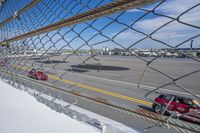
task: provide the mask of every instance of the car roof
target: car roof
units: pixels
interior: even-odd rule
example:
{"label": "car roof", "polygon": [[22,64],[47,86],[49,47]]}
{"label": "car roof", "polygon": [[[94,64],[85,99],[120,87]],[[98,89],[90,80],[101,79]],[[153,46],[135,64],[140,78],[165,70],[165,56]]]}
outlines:
{"label": "car roof", "polygon": [[45,70],[42,68],[37,68],[34,70]]}
{"label": "car roof", "polygon": [[176,94],[164,93],[159,93],[160,95],[164,95],[175,96],[177,98],[182,98],[192,100],[192,98],[180,95]]}

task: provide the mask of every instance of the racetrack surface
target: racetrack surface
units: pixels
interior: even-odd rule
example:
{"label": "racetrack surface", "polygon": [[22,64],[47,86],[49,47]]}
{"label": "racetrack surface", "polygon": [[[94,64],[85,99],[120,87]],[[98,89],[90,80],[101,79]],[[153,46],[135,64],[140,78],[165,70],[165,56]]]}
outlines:
{"label": "racetrack surface", "polygon": [[[127,105],[132,108],[141,108],[152,112],[151,105],[151,101],[149,101],[145,98],[145,94],[151,90],[162,85],[171,81],[170,79],[163,75],[148,68],[145,75],[141,83],[142,85],[139,89],[137,85],[146,65],[146,63],[134,57],[108,56],[102,56],[96,57],[100,60],[98,61],[90,59],[86,64],[81,63],[82,61],[75,56],[71,56],[64,60],[63,59],[68,55],[64,55],[60,56],[40,60],[36,59],[36,60],[33,59],[28,61],[25,59],[17,66],[23,66],[23,71],[16,71],[26,75],[28,68],[37,67],[41,67],[41,61],[50,79],[46,82],[53,84],[55,86],[73,90],[82,93],[94,96],[103,98],[107,100],[112,101],[119,104],[123,104]],[[199,69],[200,65],[198,62],[192,60],[186,59],[175,59],[161,58],[152,63],[151,67],[158,69],[174,78],[177,78],[183,75]],[[178,83],[194,93],[200,95],[199,85],[200,87],[200,75],[198,71],[197,73],[193,74],[178,81]],[[188,93],[172,85],[161,89],[159,92],[174,93],[191,97]],[[128,118],[124,119],[120,119],[114,113],[115,119],[116,119],[130,126]],[[158,95],[157,94],[149,96],[153,99]],[[86,56],[81,57],[86,60],[87,56]],[[101,67],[99,67],[98,63],[101,63]],[[109,115],[104,113],[103,113],[105,115]],[[139,125],[143,123],[142,121]],[[157,131],[162,131],[158,129]]]}

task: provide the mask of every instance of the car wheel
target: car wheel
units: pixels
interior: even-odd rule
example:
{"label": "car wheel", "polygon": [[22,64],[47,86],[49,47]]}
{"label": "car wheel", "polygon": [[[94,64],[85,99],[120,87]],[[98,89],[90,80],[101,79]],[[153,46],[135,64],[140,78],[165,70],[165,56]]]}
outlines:
{"label": "car wheel", "polygon": [[154,110],[155,112],[160,114],[164,111],[165,107],[161,105],[157,105],[156,103]]}

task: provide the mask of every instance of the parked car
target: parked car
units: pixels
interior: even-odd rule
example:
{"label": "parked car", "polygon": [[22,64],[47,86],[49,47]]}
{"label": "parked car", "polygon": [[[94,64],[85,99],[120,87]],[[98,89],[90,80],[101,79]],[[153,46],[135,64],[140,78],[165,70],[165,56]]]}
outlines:
{"label": "parked car", "polygon": [[35,69],[31,69],[28,73],[28,77],[29,77],[40,80],[48,80],[48,76],[47,75],[44,71],[45,70]]}
{"label": "parked car", "polygon": [[155,112],[160,113],[162,113],[165,108],[167,107],[166,113],[169,114],[174,113],[172,114],[176,114],[176,117],[178,117],[182,119],[184,119],[195,122],[200,123],[200,103],[196,100],[191,98],[180,96],[169,94],[160,94],[157,98],[156,97],[152,106]]}

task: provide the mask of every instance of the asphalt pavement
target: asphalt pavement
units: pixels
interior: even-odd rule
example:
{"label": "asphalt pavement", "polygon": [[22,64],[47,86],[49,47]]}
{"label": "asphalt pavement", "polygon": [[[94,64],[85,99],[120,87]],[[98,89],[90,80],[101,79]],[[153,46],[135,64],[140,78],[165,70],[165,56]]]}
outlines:
{"label": "asphalt pavement", "polygon": [[[88,58],[88,56],[81,56],[83,57],[63,55],[49,58],[44,58],[41,60],[34,58],[30,60],[24,58],[22,62],[17,63],[13,60],[16,65],[13,67],[20,66],[23,71],[19,71],[17,72],[26,75],[28,69],[34,67],[41,67],[41,62],[43,67],[44,67],[49,76],[49,80],[47,82],[55,86],[73,90],[77,92],[98,97],[115,103],[120,104],[126,105],[132,108],[142,108],[152,112],[151,105],[151,101],[145,98],[145,94],[154,89],[165,84],[172,82],[172,79],[177,79],[184,75],[191,74],[177,81],[178,84],[190,91],[199,96],[200,94],[199,85],[200,87],[200,74],[199,73],[200,63],[196,61],[188,59],[172,59],[164,58],[158,59],[152,62],[147,69],[141,83],[140,87],[138,87],[138,83],[148,63],[134,57],[108,56],[103,56],[95,57],[99,60],[94,59],[90,59],[85,63],[82,62]],[[158,92],[172,93],[176,93],[180,95],[184,95],[192,97],[188,92],[184,91],[172,84],[158,90]],[[149,98],[153,99],[159,94],[152,94]],[[127,121],[121,120],[125,124],[130,126]],[[145,60],[151,60],[151,58],[145,58]]]}

